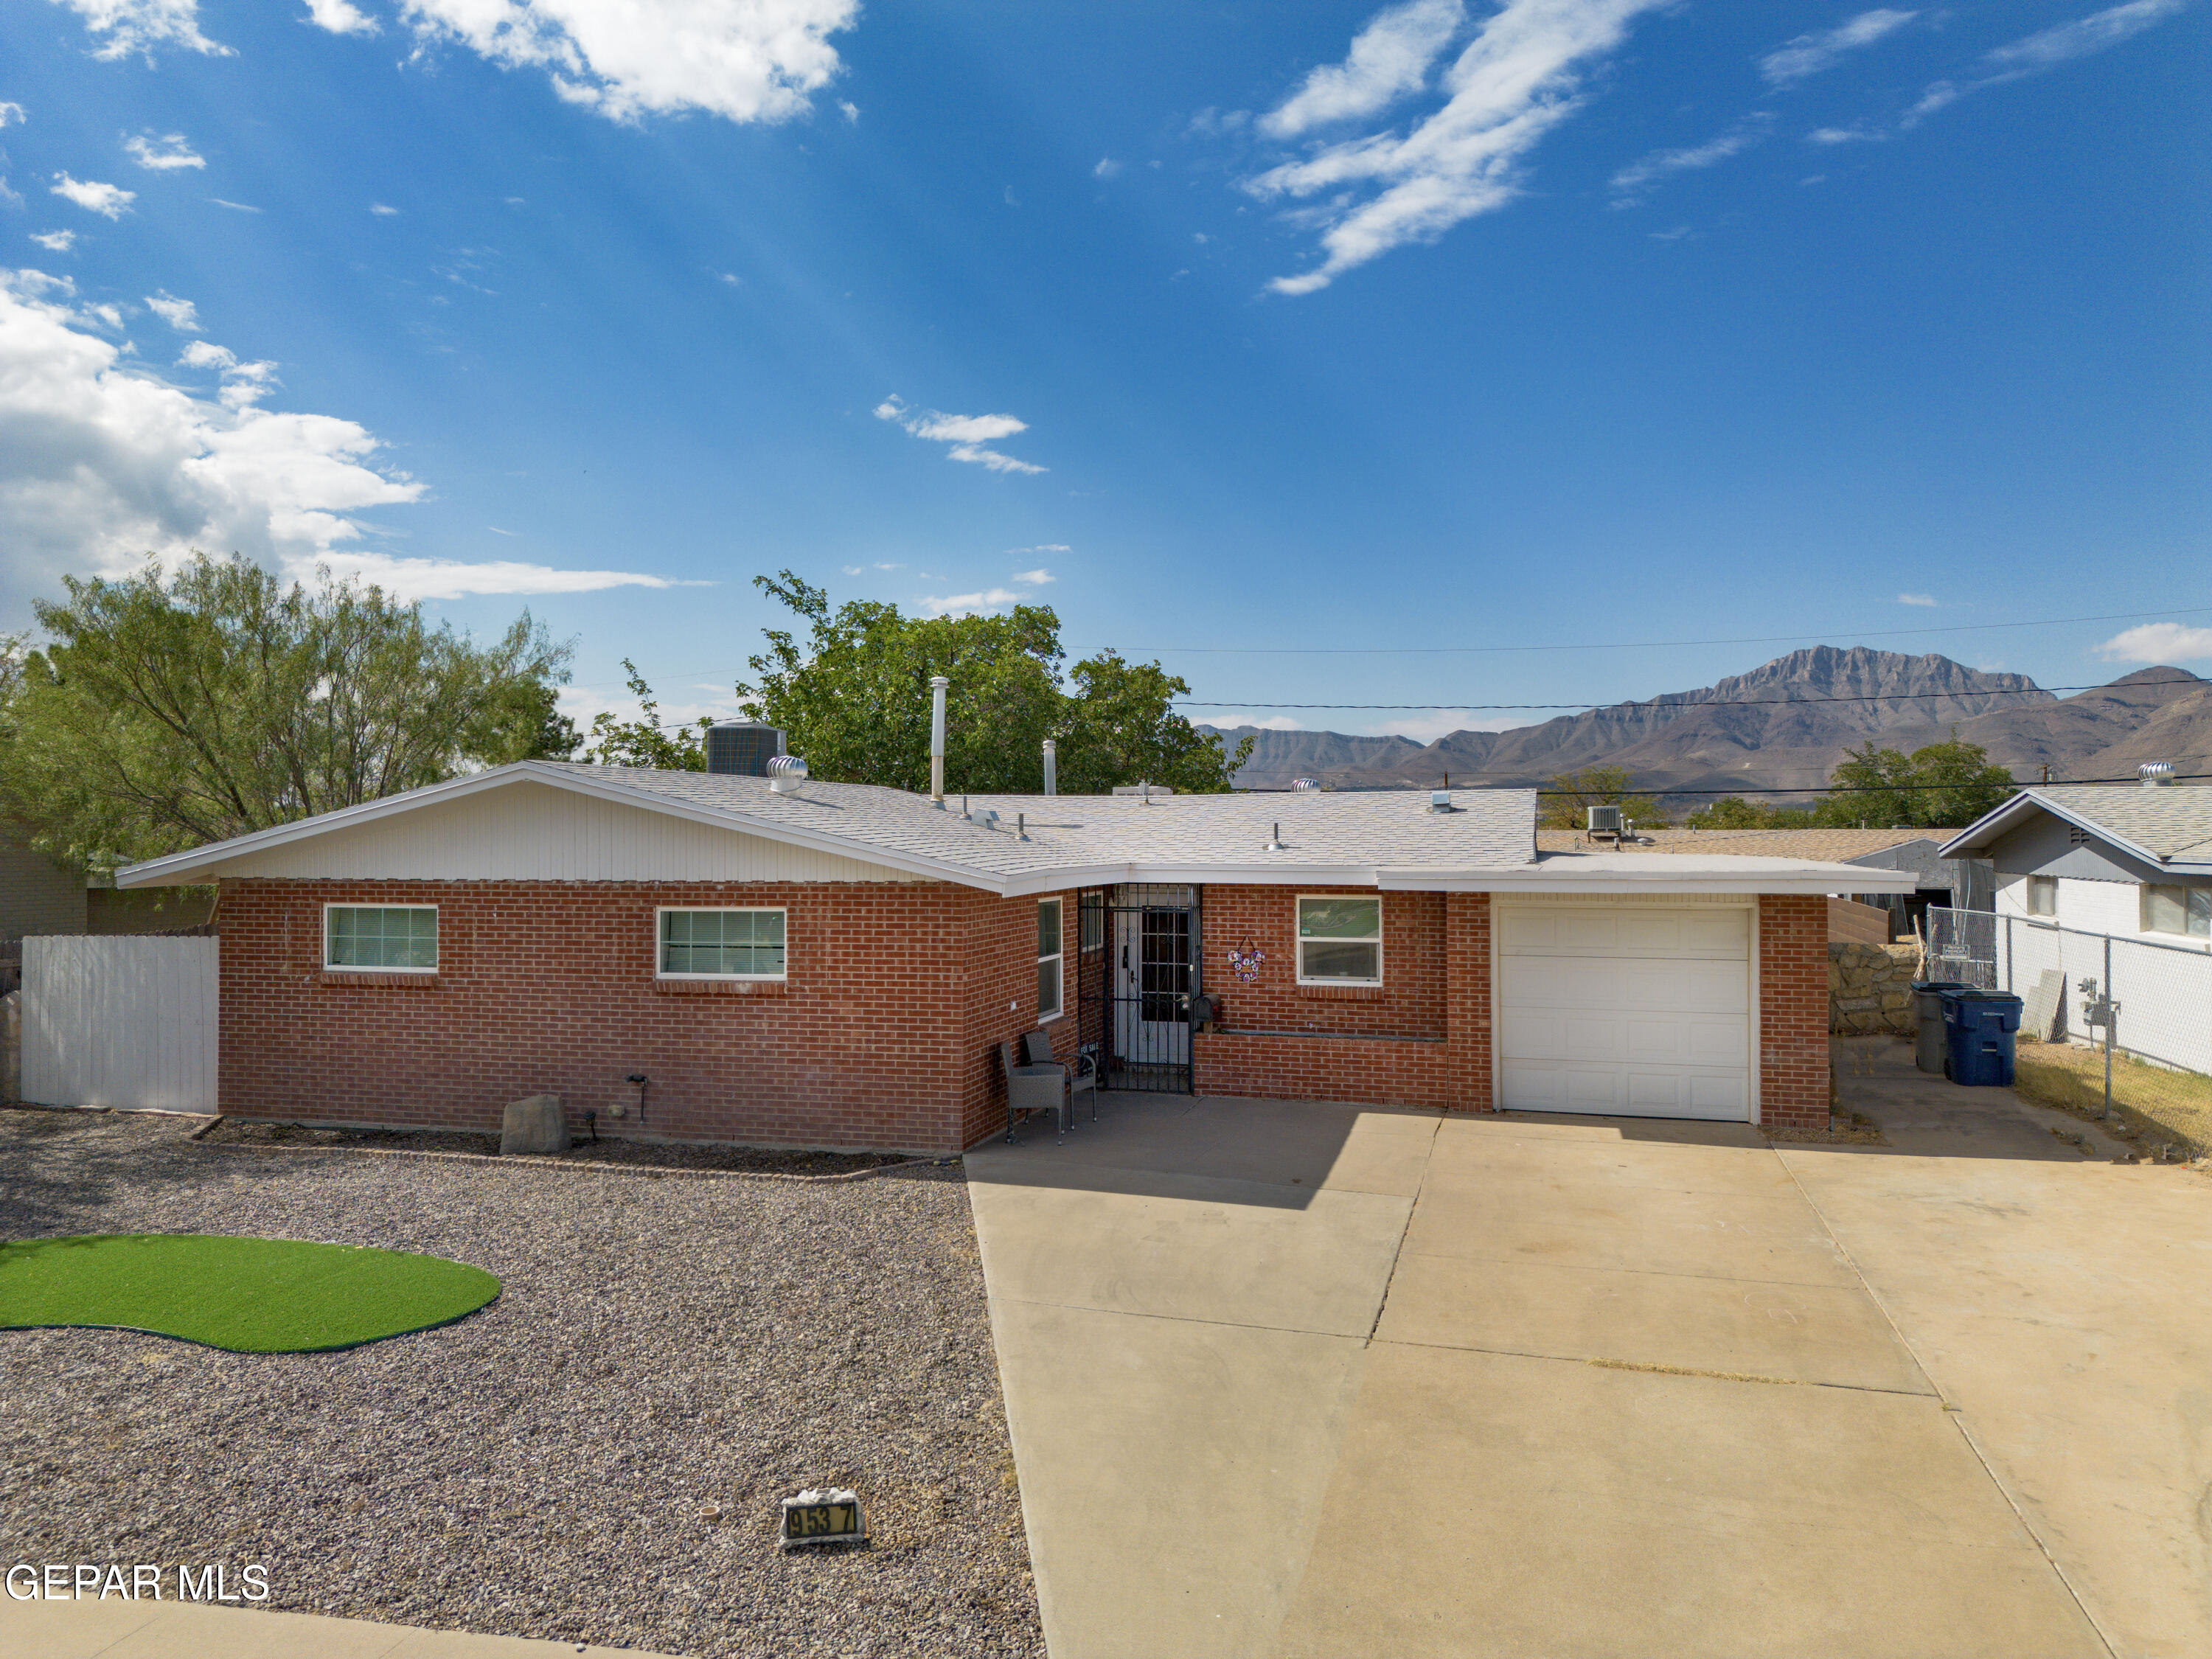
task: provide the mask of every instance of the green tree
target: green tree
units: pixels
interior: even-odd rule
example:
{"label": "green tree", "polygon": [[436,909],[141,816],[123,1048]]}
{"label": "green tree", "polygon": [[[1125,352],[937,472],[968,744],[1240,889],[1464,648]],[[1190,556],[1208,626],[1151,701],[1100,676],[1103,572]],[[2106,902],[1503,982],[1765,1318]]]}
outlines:
{"label": "green tree", "polygon": [[928,787],[932,676],[948,678],[946,781],[953,793],[1035,793],[1042,789],[1042,743],[1058,740],[1060,786],[1072,793],[1097,791],[1147,778],[1185,791],[1225,791],[1230,774],[1250,750],[1224,755],[1218,738],[1198,734],[1170,705],[1188,686],[1155,665],[1129,665],[1110,652],[1073,665],[1074,696],[1064,690],[1058,618],[1048,606],[1017,605],[1007,615],[909,618],[890,604],[852,600],[833,609],[826,592],[787,570],[754,581],[808,626],[804,641],[791,629],[766,629],[767,649],[748,659],[753,678],[735,686],[744,714],[784,729],[789,750],[806,758],[811,776],[920,791]]}
{"label": "green tree", "polygon": [[1836,767],[1829,780],[1832,792],[1817,806],[1814,815],[1821,824],[1866,828],[1940,827],[1967,824],[2010,796],[2017,788],[2006,769],[1990,764],[1982,747],[1959,740],[1954,729],[1948,741],[1923,747],[1909,755],[1894,749],[1878,748],[1871,738]]}
{"label": "green tree", "polygon": [[652,769],[701,771],[705,769],[704,731],[713,724],[712,716],[701,716],[690,725],[665,725],[659,721],[659,704],[632,661],[623,659],[629,690],[641,702],[641,718],[621,721],[610,711],[602,711],[592,719],[589,743],[579,758],[586,763]]}
{"label": "green tree", "polygon": [[1226,751],[1221,735],[1200,732],[1173,709],[1173,698],[1189,694],[1188,683],[1165,672],[1158,662],[1133,664],[1110,650],[1074,665],[1068,674],[1076,691],[1066,701],[1058,731],[1060,785],[1072,793],[1108,793],[1115,785],[1150,781],[1186,793],[1219,793],[1249,758],[1255,740],[1247,735],[1234,751]]}
{"label": "green tree", "polygon": [[1724,796],[1686,816],[1685,827],[1696,830],[1790,829],[1810,827],[1814,822],[1813,812],[1807,808],[1786,807],[1750,802],[1739,796]]}
{"label": "green tree", "polygon": [[123,580],[65,579],[67,601],[33,606],[46,645],[17,653],[12,684],[0,680],[0,805],[42,851],[97,875],[123,863],[264,829],[541,752],[562,737],[552,688],[567,678],[568,647],[553,645],[525,612],[496,643],[482,647],[372,587],[324,578],[313,590],[285,583],[248,561],[197,556],[166,577],[155,565]]}

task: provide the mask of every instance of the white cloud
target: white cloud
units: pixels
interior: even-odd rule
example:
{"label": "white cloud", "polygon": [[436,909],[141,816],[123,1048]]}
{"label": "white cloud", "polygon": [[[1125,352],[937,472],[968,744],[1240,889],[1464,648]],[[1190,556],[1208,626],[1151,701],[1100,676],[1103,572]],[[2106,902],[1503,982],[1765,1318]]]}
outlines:
{"label": "white cloud", "polygon": [[2147,623],[2125,630],[2095,648],[2107,660],[2153,664],[2212,658],[2212,628],[2186,626],[2172,623]]}
{"label": "white cloud", "polygon": [[922,603],[935,615],[972,614],[1020,603],[1024,596],[1003,588],[994,588],[984,592],[945,597],[926,597]]}
{"label": "white cloud", "polygon": [[1699,146],[1653,152],[1617,172],[1611,182],[1616,208],[1633,205],[1645,189],[1658,179],[1675,173],[1712,167],[1761,142],[1766,137],[1771,118],[1758,112],[1741,120],[1715,138]]}
{"label": "white cloud", "polygon": [[280,414],[205,399],[124,366],[121,348],[86,330],[87,319],[64,302],[65,289],[33,271],[0,277],[0,547],[7,550],[6,584],[18,592],[37,590],[61,570],[128,571],[149,553],[173,556],[194,547],[244,555],[281,565],[307,562],[362,532],[351,515],[362,508],[418,500],[423,486],[369,465],[379,442],[358,424],[324,416]]}
{"label": "white cloud", "polygon": [[30,240],[53,252],[66,252],[71,250],[76,239],[76,233],[70,229],[49,232],[31,234]]}
{"label": "white cloud", "polygon": [[845,118],[849,125],[856,125],[860,118],[860,112],[856,105],[847,100],[837,100],[836,107]]}
{"label": "white cloud", "polygon": [[2131,0],[2068,24],[2055,27],[1989,52],[1980,63],[1992,75],[2004,79],[2039,71],[2114,46],[2183,9],[2185,0]]}
{"label": "white cloud", "polygon": [[1879,8],[1863,12],[1830,31],[1799,35],[1760,60],[1761,73],[1770,85],[1781,89],[1829,68],[1847,53],[1876,43],[1911,21],[1917,13]]}
{"label": "white cloud", "polygon": [[231,210],[257,215],[262,214],[264,210],[261,208],[222,198],[208,198],[210,202]]}
{"label": "white cloud", "polygon": [[310,16],[304,20],[331,33],[341,34],[357,33],[366,35],[377,33],[379,27],[377,20],[362,12],[345,0],[307,0]]}
{"label": "white cloud", "polygon": [[126,138],[125,148],[142,168],[158,171],[205,167],[205,159],[193,150],[184,135],[176,133],[158,137],[148,133]]}
{"label": "white cloud", "polygon": [[2130,0],[2066,24],[2056,26],[1987,52],[1976,60],[1970,73],[1958,80],[1939,79],[1928,84],[1917,101],[1887,130],[1862,121],[1850,127],[1822,127],[1808,135],[1810,142],[1823,144],[1884,140],[1917,127],[1924,119],[1975,92],[2036,75],[2121,43],[2184,9],[2185,0]]}
{"label": "white cloud", "polygon": [[1109,179],[1118,175],[1123,169],[1123,163],[1109,157],[1102,157],[1095,165],[1091,171],[1094,177],[1102,179]]}
{"label": "white cloud", "polygon": [[1048,568],[1041,568],[1031,570],[1013,573],[1010,580],[1027,585],[1040,586],[1054,582],[1056,579]]}
{"label": "white cloud", "polygon": [[859,0],[402,0],[401,12],[422,40],[457,41],[502,67],[544,69],[559,96],[619,121],[697,110],[738,122],[782,120],[805,110],[810,94],[828,84],[842,66],[829,37],[854,25]]}
{"label": "white cloud", "polygon": [[376,216],[398,216],[401,210],[381,203],[372,204],[368,210],[371,215]]}
{"label": "white cloud", "polygon": [[76,180],[65,172],[53,175],[56,181],[51,187],[51,193],[60,196],[85,209],[113,220],[118,219],[135,198],[135,193],[107,183]]}
{"label": "white cloud", "polygon": [[1326,286],[1343,273],[1407,243],[1432,241],[1467,218],[1501,208],[1517,193],[1516,164],[1554,126],[1580,107],[1580,67],[1621,43],[1633,18],[1665,0],[1510,0],[1481,22],[1474,37],[1441,77],[1449,101],[1403,133],[1386,130],[1330,143],[1246,180],[1246,188],[1260,198],[1320,199],[1292,221],[1321,228],[1324,261],[1314,269],[1268,284],[1276,293],[1301,295]]}
{"label": "white cloud", "polygon": [[1292,138],[1319,126],[1371,115],[1425,86],[1431,65],[1466,22],[1462,0],[1409,0],[1377,14],[1353,40],[1345,63],[1316,68],[1285,101],[1260,118],[1259,130],[1276,138]]}
{"label": "white cloud", "polygon": [[274,383],[273,364],[240,363],[226,349],[195,340],[185,348],[186,363],[223,371],[226,394],[211,400],[126,366],[123,348],[91,332],[66,280],[21,270],[0,273],[0,587],[16,596],[50,588],[62,572],[128,573],[150,555],[168,560],[198,549],[217,554],[236,551],[293,576],[310,576],[319,563],[380,584],[404,599],[584,592],[618,586],[671,586],[667,578],[618,571],[565,571],[537,565],[405,558],[352,547],[369,528],[356,516],[366,509],[419,501],[423,484],[374,465],[380,443],[358,423],[325,416],[272,412],[257,405]]}
{"label": "white cloud", "polygon": [[1398,715],[1369,726],[1371,735],[1398,735],[1422,744],[1432,743],[1459,731],[1498,732],[1513,729],[1528,723],[1524,716],[1492,714],[1479,717],[1468,710],[1429,710],[1408,715]]}
{"label": "white cloud", "polygon": [[0,101],[0,129],[3,129],[11,125],[21,125],[27,119],[26,112],[21,105],[11,102]]}
{"label": "white cloud", "polygon": [[435,558],[400,557],[374,551],[340,549],[326,553],[315,562],[341,578],[352,577],[377,586],[402,600],[457,599],[471,595],[514,596],[598,592],[624,586],[657,589],[708,585],[631,572],[563,569],[538,564],[505,561],[471,562]]}
{"label": "white cloud", "polygon": [[195,304],[191,301],[175,298],[164,292],[148,297],[145,301],[149,308],[176,331],[189,332],[199,332]]}
{"label": "white cloud", "polygon": [[1038,474],[1048,470],[987,447],[990,443],[1028,429],[1026,422],[1007,415],[963,416],[911,409],[894,393],[872,410],[878,418],[895,422],[915,437],[950,445],[949,459],[984,466],[994,471]]}
{"label": "white cloud", "polygon": [[92,56],[101,60],[114,60],[141,52],[150,63],[156,46],[169,46],[212,55],[234,55],[230,49],[202,36],[198,27],[197,0],[59,0],[83,16],[88,32],[106,37],[104,43]]}
{"label": "white cloud", "polygon": [[1897,595],[1897,603],[1911,606],[1935,608],[1940,603],[1930,594],[1901,592]]}

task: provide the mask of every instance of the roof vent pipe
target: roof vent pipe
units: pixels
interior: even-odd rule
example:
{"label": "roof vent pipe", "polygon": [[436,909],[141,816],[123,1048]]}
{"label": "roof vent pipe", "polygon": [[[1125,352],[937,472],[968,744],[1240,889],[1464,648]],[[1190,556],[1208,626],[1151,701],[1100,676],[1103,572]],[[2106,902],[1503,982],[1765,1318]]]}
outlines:
{"label": "roof vent pipe", "polygon": [[931,792],[933,805],[942,811],[944,805],[944,773],[945,746],[945,727],[946,690],[951,682],[946,676],[932,676],[931,775]]}
{"label": "roof vent pipe", "polygon": [[1293,793],[1317,792],[1321,787],[1319,781],[1315,778],[1295,778],[1291,785]]}
{"label": "roof vent pipe", "polygon": [[2156,787],[2167,784],[2175,769],[2170,762],[2152,762],[2141,764],[2138,769],[2141,785],[2145,787]]}
{"label": "roof vent pipe", "polygon": [[1056,796],[1056,745],[1054,740],[1044,739],[1042,745],[1042,757],[1043,793],[1048,796]]}
{"label": "roof vent pipe", "polygon": [[779,755],[768,761],[767,767],[771,793],[787,793],[806,781],[809,775],[807,764],[802,757]]}

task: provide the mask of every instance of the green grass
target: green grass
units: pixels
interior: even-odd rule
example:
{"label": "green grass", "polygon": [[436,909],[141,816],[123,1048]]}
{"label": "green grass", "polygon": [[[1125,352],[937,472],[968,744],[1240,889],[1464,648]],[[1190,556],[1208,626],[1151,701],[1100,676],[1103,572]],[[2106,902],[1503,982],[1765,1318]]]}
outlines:
{"label": "green grass", "polygon": [[[2129,1131],[2147,1142],[2173,1141],[2200,1155],[2212,1150],[2212,1077],[2150,1066],[2118,1053],[2113,1060],[2112,1094],[2117,1113]],[[2021,1096],[2082,1117],[2096,1117],[2102,1110],[2104,1058],[2100,1050],[2064,1043],[2023,1043],[2016,1048],[2015,1089]]]}
{"label": "green grass", "polygon": [[0,1245],[0,1328],[77,1326],[137,1329],[241,1352],[291,1352],[340,1349],[454,1321],[484,1305],[500,1293],[500,1281],[483,1270],[443,1258],[362,1247],[213,1235],[112,1235],[38,1239]]}

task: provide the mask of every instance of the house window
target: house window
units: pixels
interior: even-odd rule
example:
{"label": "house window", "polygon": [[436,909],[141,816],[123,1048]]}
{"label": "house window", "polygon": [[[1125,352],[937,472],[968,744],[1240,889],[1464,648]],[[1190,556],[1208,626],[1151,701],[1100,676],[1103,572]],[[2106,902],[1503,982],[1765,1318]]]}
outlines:
{"label": "house window", "polygon": [[1055,897],[1040,901],[1037,915],[1037,949],[1036,977],[1038,1017],[1040,1023],[1059,1018],[1062,1012],[1062,901]]}
{"label": "house window", "polygon": [[2212,935],[2212,889],[2160,884],[2146,884],[2141,888],[2141,931],[2204,938]]}
{"label": "house window", "polygon": [[780,980],[786,977],[786,911],[781,908],[663,908],[659,911],[659,975],[662,977]]}
{"label": "house window", "polygon": [[1299,984],[1379,986],[1382,981],[1379,897],[1302,896],[1297,900],[1297,978]]}
{"label": "house window", "polygon": [[2026,878],[2026,913],[2033,916],[2055,916],[2057,906],[2057,878],[2032,875]]}
{"label": "house window", "polygon": [[438,966],[438,913],[435,906],[361,906],[325,905],[325,969],[407,972],[434,972]]}

